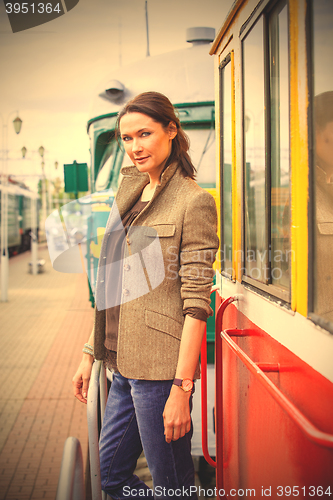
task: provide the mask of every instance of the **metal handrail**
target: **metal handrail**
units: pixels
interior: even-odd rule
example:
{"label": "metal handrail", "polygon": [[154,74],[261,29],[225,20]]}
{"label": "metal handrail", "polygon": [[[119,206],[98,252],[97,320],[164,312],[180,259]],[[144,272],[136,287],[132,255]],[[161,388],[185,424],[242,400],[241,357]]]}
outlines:
{"label": "metal handrail", "polygon": [[[90,469],[91,477],[92,500],[112,500],[111,497],[101,490],[101,481],[99,451],[99,431],[102,423],[98,418],[103,419],[107,398],[107,384],[106,371],[101,361],[96,361],[93,363],[89,387],[87,401],[87,409],[89,452]],[[58,484],[56,500],[85,500],[85,495],[83,475],[83,462],[81,446],[79,440],[74,437],[68,437],[65,443]]]}
{"label": "metal handrail", "polygon": [[202,433],[202,448],[204,457],[209,464],[216,469],[216,462],[212,458],[209,453],[208,446],[208,433],[207,410],[207,333],[205,328],[204,334],[201,347],[201,411]]}
{"label": "metal handrail", "polygon": [[107,392],[106,371],[103,365],[102,361],[95,361],[93,364],[88,393],[87,400],[88,437],[89,441],[89,454],[91,478],[92,500],[111,500],[111,497],[101,490],[101,478],[99,452],[99,428],[101,427],[101,423],[98,418],[98,405],[100,405],[100,418],[103,419],[107,397]]}
{"label": "metal handrail", "polygon": [[[203,454],[205,459],[212,467],[216,468],[217,464],[212,458],[209,453],[208,446],[208,433],[207,410],[207,328],[205,328],[204,334],[201,347],[201,411],[202,433],[202,446]],[[219,289],[219,285],[214,285],[211,290],[211,294]]]}
{"label": "metal handrail", "polygon": [[221,331],[221,337],[241,360],[249,370],[270,394],[279,405],[288,415],[308,438],[312,441],[321,446],[329,448],[333,448],[333,435],[322,431],[319,429],[311,422],[307,418],[277,387],[264,373],[260,368],[257,363],[254,363],[245,353],[230,337],[226,331]]}
{"label": "metal handrail", "polygon": [[83,471],[83,462],[81,446],[79,440],[75,437],[68,437],[65,443],[63,453],[60,473],[56,496],[56,500],[85,500],[84,476]]}
{"label": "metal handrail", "polygon": [[99,424],[98,419],[98,410],[99,390],[101,371],[103,369],[101,361],[95,361],[93,364],[87,398],[87,410],[88,428],[89,450],[89,454],[91,478],[92,500],[102,500],[101,481],[99,451],[99,437],[98,428]]}

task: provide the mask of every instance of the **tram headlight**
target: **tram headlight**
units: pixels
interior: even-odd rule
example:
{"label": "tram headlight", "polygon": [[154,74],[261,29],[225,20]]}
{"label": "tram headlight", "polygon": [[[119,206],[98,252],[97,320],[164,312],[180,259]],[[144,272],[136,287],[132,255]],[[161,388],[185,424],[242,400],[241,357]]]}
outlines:
{"label": "tram headlight", "polygon": [[119,102],[123,97],[125,93],[125,87],[120,81],[116,80],[112,80],[108,82],[107,87],[104,92],[103,91],[100,95],[99,93],[100,97],[104,98],[113,102]]}

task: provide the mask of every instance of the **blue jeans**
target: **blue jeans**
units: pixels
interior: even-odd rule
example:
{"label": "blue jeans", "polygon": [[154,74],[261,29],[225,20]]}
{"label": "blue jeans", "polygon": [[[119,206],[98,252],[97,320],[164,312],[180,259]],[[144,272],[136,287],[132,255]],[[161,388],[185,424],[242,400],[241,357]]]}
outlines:
{"label": "blue jeans", "polygon": [[[165,442],[163,415],[164,407],[171,389],[172,381],[153,381],[126,379],[117,372],[113,378],[104,416],[100,440],[100,457],[102,489],[110,495],[114,500],[121,500],[146,497],[164,500],[182,498],[197,499],[194,483],[194,469],[191,453],[191,445],[192,429],[183,437],[170,443]],[[153,480],[154,492],[134,474],[137,460],[143,449]]]}

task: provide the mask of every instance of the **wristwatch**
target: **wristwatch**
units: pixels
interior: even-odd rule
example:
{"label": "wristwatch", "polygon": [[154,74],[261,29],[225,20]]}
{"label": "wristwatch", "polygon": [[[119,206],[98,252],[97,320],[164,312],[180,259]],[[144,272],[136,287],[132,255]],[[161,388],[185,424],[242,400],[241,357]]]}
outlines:
{"label": "wristwatch", "polygon": [[174,385],[178,386],[185,392],[190,392],[190,391],[194,392],[193,389],[194,385],[192,380],[188,378],[183,379],[175,378],[173,382]]}

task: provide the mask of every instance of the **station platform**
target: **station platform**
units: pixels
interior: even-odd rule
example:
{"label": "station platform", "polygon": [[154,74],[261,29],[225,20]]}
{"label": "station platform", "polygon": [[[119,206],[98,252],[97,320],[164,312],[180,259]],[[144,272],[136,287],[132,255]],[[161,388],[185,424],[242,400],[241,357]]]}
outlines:
{"label": "station platform", "polygon": [[[46,244],[39,244],[38,259],[45,259],[44,272],[33,276],[30,271],[31,252],[12,257],[9,262],[9,279],[8,302],[0,304],[0,474],[0,500],[55,500],[64,446],[67,437],[73,436],[79,439],[82,449],[84,467],[87,463],[88,445],[87,407],[73,396],[71,380],[82,358],[82,347],[89,337],[93,324],[93,310],[89,302],[87,278],[85,274],[66,274],[55,271],[52,267]],[[192,450],[195,455],[201,455],[201,423],[196,414],[192,412],[195,429],[199,430],[192,438]],[[136,474],[152,488],[152,482],[145,458],[141,456],[137,465]],[[195,398],[200,406],[200,385],[197,386]],[[195,464],[199,457],[194,457]],[[196,485],[200,484],[197,476]],[[209,370],[208,378],[212,376]]]}
{"label": "station platform", "polygon": [[0,360],[0,500],[55,499],[64,444],[67,437],[75,435],[81,442],[84,464],[86,464],[88,437],[86,407],[73,396],[71,380],[79,364],[82,354],[81,346],[87,341],[93,325],[93,312],[88,299],[87,279],[85,274],[63,274],[54,270],[49,259],[47,246],[39,245],[38,259],[45,259],[44,273],[36,275],[29,274],[30,251],[14,257],[9,260],[9,279],[8,302],[0,304],[0,327],[1,337]]}

